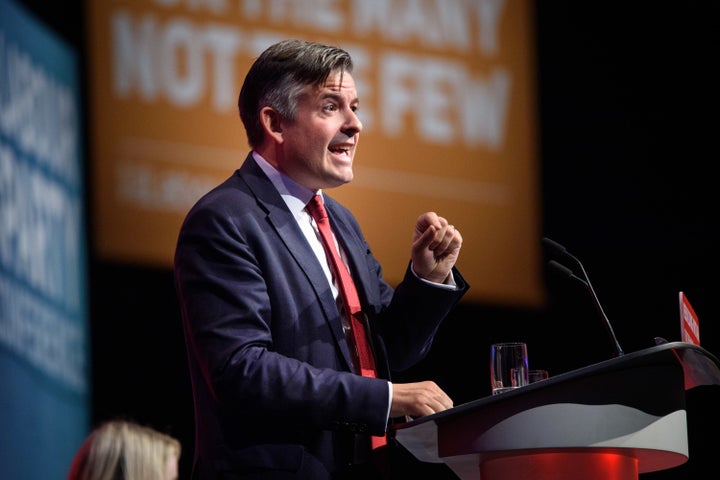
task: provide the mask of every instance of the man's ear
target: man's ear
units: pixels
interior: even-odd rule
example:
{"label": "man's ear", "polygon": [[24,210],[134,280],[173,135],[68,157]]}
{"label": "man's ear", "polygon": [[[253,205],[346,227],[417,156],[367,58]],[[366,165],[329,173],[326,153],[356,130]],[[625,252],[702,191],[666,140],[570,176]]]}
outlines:
{"label": "man's ear", "polygon": [[267,106],[261,109],[260,114],[260,121],[267,137],[278,143],[283,143],[282,128],[282,117],[274,108]]}

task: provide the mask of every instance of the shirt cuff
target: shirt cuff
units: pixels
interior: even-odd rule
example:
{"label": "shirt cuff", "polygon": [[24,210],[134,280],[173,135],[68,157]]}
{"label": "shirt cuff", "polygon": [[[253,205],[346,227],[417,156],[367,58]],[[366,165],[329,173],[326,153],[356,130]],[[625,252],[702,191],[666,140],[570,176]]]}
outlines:
{"label": "shirt cuff", "polygon": [[411,271],[416,278],[422,282],[435,287],[442,288],[446,290],[457,290],[457,286],[452,271],[451,271],[449,276],[445,283],[439,283],[430,281],[423,278],[416,274],[411,263]]}

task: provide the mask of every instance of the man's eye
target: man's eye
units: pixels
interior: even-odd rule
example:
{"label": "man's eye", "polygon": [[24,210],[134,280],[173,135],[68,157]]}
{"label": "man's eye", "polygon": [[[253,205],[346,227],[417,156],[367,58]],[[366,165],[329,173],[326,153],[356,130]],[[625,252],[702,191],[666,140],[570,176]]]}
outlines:
{"label": "man's eye", "polygon": [[336,111],[337,109],[336,105],[332,104],[329,104],[325,106],[325,110],[330,111]]}

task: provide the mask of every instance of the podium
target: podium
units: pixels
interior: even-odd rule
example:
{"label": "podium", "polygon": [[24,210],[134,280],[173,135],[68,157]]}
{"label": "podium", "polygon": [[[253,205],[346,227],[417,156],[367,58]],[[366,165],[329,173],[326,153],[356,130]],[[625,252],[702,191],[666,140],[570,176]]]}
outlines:
{"label": "podium", "polygon": [[671,468],[683,464],[689,458],[685,391],[701,385],[720,385],[720,364],[717,358],[701,347],[689,343],[673,342],[634,352],[562,374],[498,395],[481,398],[438,413],[393,426],[392,431],[397,441],[422,462],[444,462],[462,480],[607,480],[637,480],[639,474]]}

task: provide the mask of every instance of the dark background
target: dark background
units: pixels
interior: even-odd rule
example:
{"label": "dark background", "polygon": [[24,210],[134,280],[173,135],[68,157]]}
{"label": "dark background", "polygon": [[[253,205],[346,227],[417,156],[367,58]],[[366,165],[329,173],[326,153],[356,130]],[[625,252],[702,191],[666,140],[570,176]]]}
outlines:
{"label": "dark background", "polygon": [[[657,335],[671,341],[680,340],[678,292],[685,291],[701,321],[701,345],[716,356],[720,351],[716,273],[718,269],[717,186],[716,178],[720,74],[716,73],[720,37],[720,1],[673,1],[535,1],[536,19],[542,201],[542,235],[556,240],[582,261],[625,353],[652,346]],[[107,262],[95,258],[91,250],[89,278],[93,381],[93,423],[114,416],[130,417],[176,436],[182,440],[181,478],[186,478],[193,445],[192,402],[179,314],[170,270]],[[610,358],[614,349],[587,291],[578,283],[547,274],[548,307],[532,311],[512,306],[461,303],[443,326],[427,359],[403,377],[409,379],[433,378],[460,404],[489,394],[487,359],[491,341],[521,339],[528,342],[531,366],[548,368],[553,375]],[[706,478],[701,472],[714,470],[715,432],[720,426],[718,387],[702,387],[687,392],[691,460],[677,468],[640,476],[643,480]],[[78,50],[84,75],[84,8],[80,1],[53,2],[26,0],[25,5]],[[97,160],[85,156],[88,170]],[[88,225],[89,241],[92,246],[92,225]],[[92,204],[86,218],[92,219]]]}

